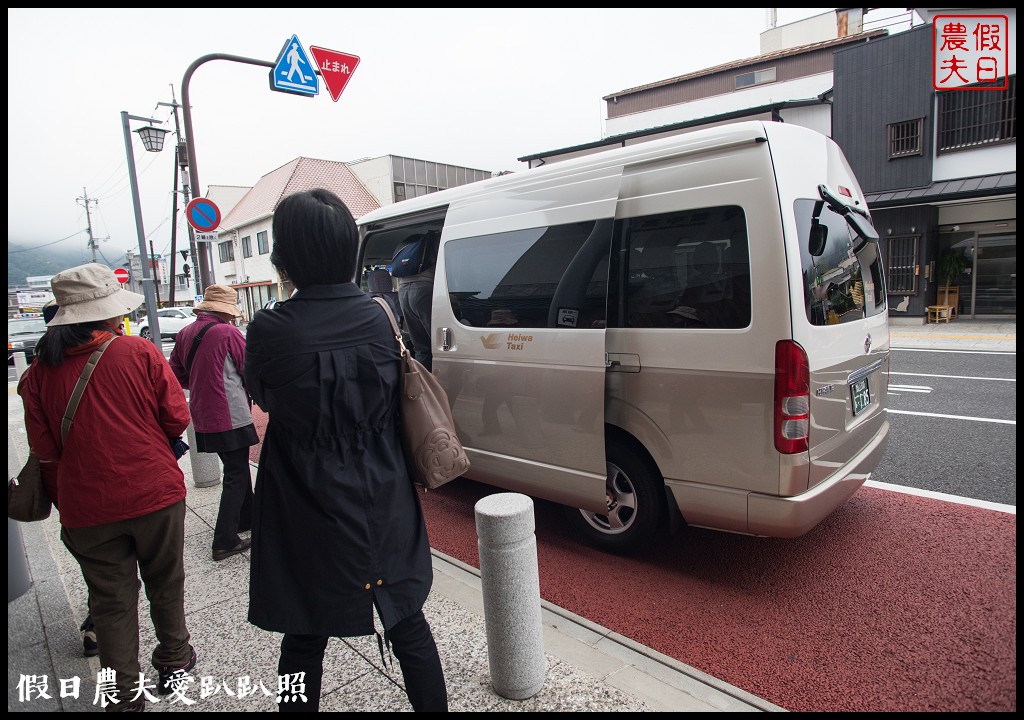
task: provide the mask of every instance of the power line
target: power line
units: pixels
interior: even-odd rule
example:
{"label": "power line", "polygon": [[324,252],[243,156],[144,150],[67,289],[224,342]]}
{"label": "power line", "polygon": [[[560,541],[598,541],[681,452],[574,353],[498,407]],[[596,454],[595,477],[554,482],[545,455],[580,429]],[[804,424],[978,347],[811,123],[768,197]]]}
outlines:
{"label": "power line", "polygon": [[7,254],[15,254],[35,250],[62,242],[73,238],[83,232],[83,230],[80,230],[75,233],[59,240],[44,244],[19,250],[9,250]]}

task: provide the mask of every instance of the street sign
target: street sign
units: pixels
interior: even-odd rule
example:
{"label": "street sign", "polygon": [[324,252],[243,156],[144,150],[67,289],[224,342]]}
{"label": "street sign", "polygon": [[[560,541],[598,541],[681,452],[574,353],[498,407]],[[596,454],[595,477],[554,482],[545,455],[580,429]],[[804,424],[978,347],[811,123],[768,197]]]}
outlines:
{"label": "street sign", "polygon": [[315,68],[311,63],[296,35],[292,35],[281,50],[275,65],[270,72],[270,86],[271,90],[307,96],[316,96],[319,92],[319,82]]}
{"label": "street sign", "polygon": [[195,235],[195,239],[197,243],[208,243],[217,242],[219,238],[219,233],[217,232],[203,233],[205,232],[197,232]]}
{"label": "street sign", "polygon": [[359,57],[315,46],[310,46],[310,51],[316,61],[323,80],[334,101],[337,102],[359,63]]}
{"label": "street sign", "polygon": [[113,270],[114,275],[118,282],[123,284],[129,282],[129,275],[128,271],[124,268],[117,268]]}
{"label": "street sign", "polygon": [[206,198],[195,198],[188,203],[186,210],[186,216],[189,223],[197,232],[211,232],[218,227],[221,219],[220,211],[216,204]]}

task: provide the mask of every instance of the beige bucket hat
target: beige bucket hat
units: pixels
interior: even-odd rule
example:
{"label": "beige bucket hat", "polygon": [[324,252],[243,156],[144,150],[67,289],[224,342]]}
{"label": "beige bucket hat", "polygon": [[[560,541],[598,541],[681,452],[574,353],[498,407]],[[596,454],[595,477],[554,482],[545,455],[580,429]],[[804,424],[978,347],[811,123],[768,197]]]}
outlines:
{"label": "beige bucket hat", "polygon": [[144,302],[143,295],[124,290],[111,269],[96,263],[88,263],[59,273],[51,278],[51,287],[54,294],[54,301],[60,308],[49,322],[48,326],[69,325],[102,321],[126,315]]}
{"label": "beige bucket hat", "polygon": [[236,317],[242,315],[237,303],[237,293],[233,288],[218,284],[213,284],[206,288],[203,301],[193,308],[197,311],[205,311],[223,313]]}

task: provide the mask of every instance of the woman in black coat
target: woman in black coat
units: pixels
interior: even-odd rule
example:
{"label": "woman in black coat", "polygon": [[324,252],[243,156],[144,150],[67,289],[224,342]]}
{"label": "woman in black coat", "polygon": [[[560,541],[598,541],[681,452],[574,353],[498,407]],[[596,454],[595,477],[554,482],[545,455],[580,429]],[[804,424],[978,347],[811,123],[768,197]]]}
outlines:
{"label": "woman in black coat", "polygon": [[269,414],[256,482],[253,518],[249,621],[265,630],[284,633],[278,671],[283,676],[304,672],[306,702],[281,699],[280,710],[318,710],[327,638],[375,634],[373,609],[401,666],[410,702],[416,711],[447,711],[447,692],[437,648],[422,609],[432,583],[431,557],[423,514],[404,461],[399,424],[400,361],[397,343],[384,310],[352,281],[355,276],[358,235],[354,219],[342,200],[328,191],[320,189],[292,194],[281,201],[274,213],[272,264],[298,288],[289,300],[255,314],[247,329],[246,383],[255,402]]}

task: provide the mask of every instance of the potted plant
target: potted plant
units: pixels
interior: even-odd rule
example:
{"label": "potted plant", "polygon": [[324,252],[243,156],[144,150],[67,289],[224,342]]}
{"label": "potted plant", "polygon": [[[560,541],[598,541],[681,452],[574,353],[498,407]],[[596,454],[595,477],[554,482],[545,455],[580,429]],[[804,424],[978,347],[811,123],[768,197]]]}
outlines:
{"label": "potted plant", "polygon": [[948,248],[940,257],[937,267],[937,277],[941,285],[948,287],[958,285],[961,278],[968,264],[968,260],[962,252]]}

